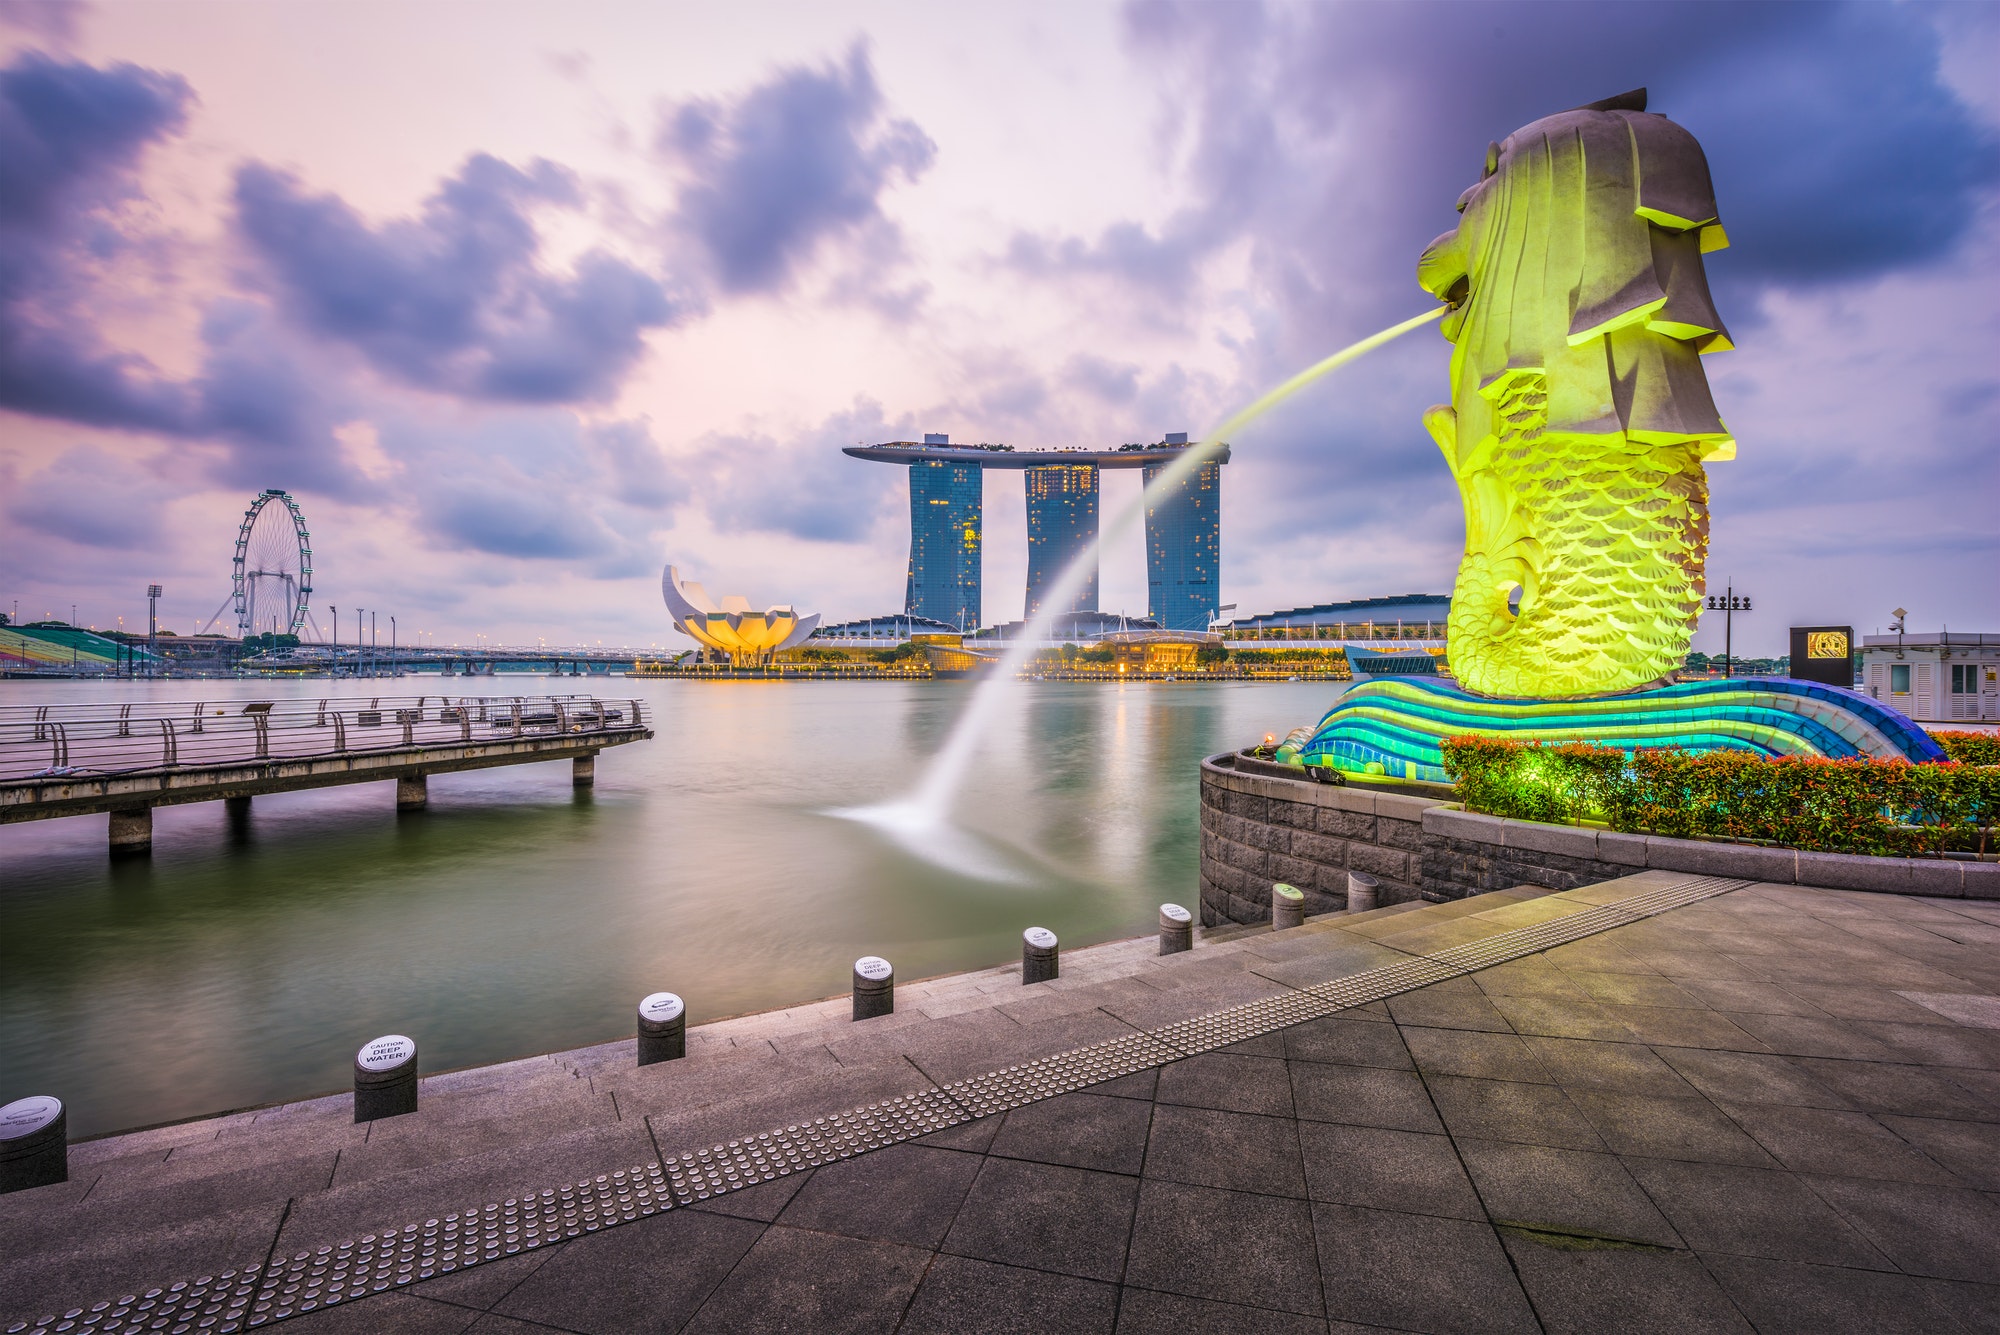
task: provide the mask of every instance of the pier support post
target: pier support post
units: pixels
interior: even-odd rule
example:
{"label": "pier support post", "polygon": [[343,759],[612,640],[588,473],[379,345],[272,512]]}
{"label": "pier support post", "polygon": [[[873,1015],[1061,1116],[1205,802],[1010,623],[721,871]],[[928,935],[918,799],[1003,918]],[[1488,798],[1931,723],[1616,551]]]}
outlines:
{"label": "pier support post", "polygon": [[249,814],[253,803],[250,795],[225,797],[224,804],[226,814],[233,822],[246,818]]}
{"label": "pier support post", "polygon": [[396,806],[398,811],[420,811],[426,808],[428,800],[427,791],[427,776],[422,774],[399,777],[396,781]]}
{"label": "pier support post", "polygon": [[354,1065],[354,1121],[358,1123],[414,1112],[418,1106],[418,1053],[415,1041],[404,1035],[387,1035],[367,1043],[357,1052]]}
{"label": "pier support post", "polygon": [[596,752],[593,751],[573,758],[572,781],[575,788],[589,788],[594,786],[594,780]]}
{"label": "pier support post", "polygon": [[1282,930],[1303,925],[1305,902],[1303,892],[1287,884],[1279,883],[1272,887],[1272,930]]}
{"label": "pier support post", "polygon": [[1363,912],[1377,908],[1380,880],[1369,874],[1349,871],[1346,908],[1348,912]]}
{"label": "pier support post", "polygon": [[113,856],[150,854],[153,831],[152,809],[148,805],[111,811],[109,819],[109,848]]}
{"label": "pier support post", "polygon": [[48,1096],[31,1096],[0,1106],[0,1195],[67,1181],[66,1111],[59,1099]]}
{"label": "pier support post", "polygon": [[1192,916],[1189,910],[1177,904],[1168,903],[1160,905],[1159,916],[1159,955],[1165,955],[1190,951],[1193,944],[1193,929]]}
{"label": "pier support post", "polygon": [[1056,934],[1042,927],[1031,927],[1023,933],[1022,981],[1024,985],[1052,980],[1059,976],[1059,943]]}
{"label": "pier support post", "polygon": [[894,1009],[894,974],[890,962],[879,957],[867,956],[856,961],[853,972],[852,1019],[856,1021],[892,1014]]}
{"label": "pier support post", "polygon": [[685,1031],[686,1019],[684,1003],[679,996],[670,992],[660,992],[648,996],[640,1003],[637,1014],[637,1065],[643,1066],[680,1058],[685,1055]]}

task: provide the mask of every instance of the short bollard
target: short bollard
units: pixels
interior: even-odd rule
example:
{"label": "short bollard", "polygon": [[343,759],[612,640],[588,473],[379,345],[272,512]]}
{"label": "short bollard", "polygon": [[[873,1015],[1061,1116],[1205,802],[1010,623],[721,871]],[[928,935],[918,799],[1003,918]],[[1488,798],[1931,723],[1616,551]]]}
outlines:
{"label": "short bollard", "polygon": [[354,1121],[358,1123],[415,1112],[418,1107],[418,1053],[415,1041],[404,1035],[387,1035],[367,1043],[357,1053],[354,1065]]}
{"label": "short bollard", "polygon": [[1056,979],[1059,975],[1059,943],[1055,933],[1041,927],[1031,927],[1023,933],[1022,979],[1024,985]]}
{"label": "short bollard", "polygon": [[685,1055],[685,1007],[681,997],[670,992],[657,992],[643,999],[637,1010],[637,1065],[643,1066],[680,1058]]}
{"label": "short bollard", "polygon": [[1272,930],[1282,930],[1303,925],[1305,913],[1305,902],[1303,892],[1287,884],[1279,883],[1272,887]]}
{"label": "short bollard", "polygon": [[894,981],[893,968],[887,960],[873,956],[865,956],[855,962],[853,974],[853,1004],[852,1017],[855,1021],[892,1014],[894,1009]]}
{"label": "short bollard", "polygon": [[1193,930],[1192,916],[1189,910],[1177,904],[1168,903],[1160,905],[1159,916],[1159,954],[1164,955],[1192,950]]}
{"label": "short bollard", "polygon": [[67,1181],[66,1111],[60,1100],[50,1096],[31,1096],[0,1106],[0,1194]]}
{"label": "short bollard", "polygon": [[1379,879],[1369,874],[1349,871],[1348,876],[1347,903],[1347,912],[1364,912],[1378,907]]}

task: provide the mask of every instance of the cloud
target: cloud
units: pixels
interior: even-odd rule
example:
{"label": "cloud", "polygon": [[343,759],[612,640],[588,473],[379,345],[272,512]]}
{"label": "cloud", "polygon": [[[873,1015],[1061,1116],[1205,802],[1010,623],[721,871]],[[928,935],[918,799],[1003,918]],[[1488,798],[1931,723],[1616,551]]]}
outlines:
{"label": "cloud", "polygon": [[1111,403],[1124,404],[1132,402],[1137,394],[1141,368],[1135,364],[1116,362],[1088,353],[1078,353],[1071,357],[1061,371],[1063,382]]}
{"label": "cloud", "polygon": [[1922,7],[1858,3],[1814,5],[1335,4],[1221,7],[1180,0],[1143,0],[1126,9],[1127,38],[1135,59],[1166,72],[1172,100],[1162,117],[1162,163],[1178,180],[1186,201],[1163,218],[1115,222],[1093,238],[1017,234],[1005,254],[1013,268],[1043,278],[1090,272],[1122,282],[1135,296],[1184,294],[1226,247],[1247,242],[1259,296],[1278,305],[1285,334],[1317,341],[1391,320],[1421,299],[1410,276],[1420,247],[1452,223],[1451,203],[1476,178],[1485,144],[1545,114],[1639,85],[1650,86],[1653,107],[1691,128],[1707,149],[1734,249],[1711,261],[1711,276],[1734,321],[1748,323],[1761,290],[1853,282],[1940,258],[1961,240],[2000,171],[1994,135],[1942,80],[1937,24]]}
{"label": "cloud", "polygon": [[172,498],[173,490],[101,448],[85,445],[67,449],[43,470],[12,486],[6,506],[6,517],[33,533],[86,547],[125,552],[154,549],[161,540],[159,515],[165,501]]}
{"label": "cloud", "polygon": [[210,305],[200,329],[206,347],[202,371],[194,386],[200,432],[224,445],[224,455],[212,475],[231,486],[311,489],[346,499],[357,499],[375,491],[337,439],[337,429],[356,418],[361,409],[346,398],[340,378],[308,369],[311,357],[262,305],[226,298]]}
{"label": "cloud", "polygon": [[503,556],[533,559],[574,559],[602,555],[606,538],[590,514],[579,512],[518,479],[503,475],[468,479],[428,508],[442,536],[451,539],[454,547]]}
{"label": "cloud", "polygon": [[1005,263],[1022,273],[1045,279],[1106,275],[1170,300],[1188,297],[1201,265],[1218,245],[1230,239],[1232,228],[1220,226],[1205,211],[1183,210],[1157,231],[1137,222],[1121,221],[1104,228],[1097,239],[1018,233],[1009,240]]}
{"label": "cloud", "polygon": [[902,491],[885,465],[861,462],[840,453],[847,445],[913,438],[908,417],[890,424],[876,401],[858,397],[850,409],[831,415],[815,427],[783,443],[765,434],[711,435],[696,443],[699,456],[712,461],[708,481],[700,496],[712,524],[720,531],[735,529],[779,534],[810,541],[851,543],[865,540]]}
{"label": "cloud", "polygon": [[193,93],[180,78],[122,63],[100,68],[29,51],[0,71],[0,408],[94,425],[169,431],[185,430],[189,405],[183,389],[167,380],[143,357],[107,347],[95,335],[87,310],[91,287],[125,246],[117,215],[121,206],[140,195],[135,171],[145,150],[180,131]]}
{"label": "cloud", "polygon": [[75,39],[82,18],[92,7],[83,0],[0,0],[0,27],[11,27],[52,45],[65,46]]}
{"label": "cloud", "polygon": [[721,288],[742,294],[783,291],[820,250],[842,239],[857,239],[877,258],[900,253],[900,231],[881,213],[880,198],[897,180],[916,180],[934,161],[936,146],[912,120],[888,117],[865,47],[856,43],[842,64],[785,70],[731,102],[703,100],[680,104],[667,115],[658,135],[659,148],[689,172],[679,196],[678,222],[705,252]]}
{"label": "cloud", "polygon": [[691,492],[685,477],[670,463],[650,434],[650,423],[644,418],[590,425],[583,430],[583,439],[601,461],[611,488],[609,497],[625,505],[649,511],[664,512],[684,503]]}
{"label": "cloud", "polygon": [[336,195],[307,193],[296,177],[262,164],[247,164],[236,173],[235,201],[240,231],[262,264],[271,291],[285,312],[316,333],[358,350],[377,371],[410,385],[471,398],[532,403],[595,401],[610,397],[643,350],[643,333],[686,317],[691,306],[670,296],[659,280],[599,249],[584,254],[567,275],[545,270],[532,210],[581,207],[580,191],[572,172],[541,160],[525,169],[476,153],[426,201],[421,216],[372,226]]}
{"label": "cloud", "polygon": [[382,451],[401,465],[396,494],[409,499],[427,546],[440,551],[481,554],[525,561],[582,563],[594,578],[622,578],[652,559],[651,534],[688,495],[688,480],[662,456],[644,419],[588,423],[564,409],[482,411],[449,419],[409,413],[388,413],[375,427]]}

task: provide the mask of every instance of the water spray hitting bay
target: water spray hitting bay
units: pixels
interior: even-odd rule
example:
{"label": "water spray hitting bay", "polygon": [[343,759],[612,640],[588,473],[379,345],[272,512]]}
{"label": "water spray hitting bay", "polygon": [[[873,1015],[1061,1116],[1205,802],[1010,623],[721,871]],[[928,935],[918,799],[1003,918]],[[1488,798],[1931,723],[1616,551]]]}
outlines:
{"label": "water spray hitting bay", "polygon": [[1021,688],[1020,674],[1050,635],[1059,610],[1071,606],[1097,563],[1104,542],[1121,537],[1145,512],[1149,501],[1168,493],[1216,453],[1232,435],[1319,379],[1373,350],[1442,317],[1451,307],[1441,306],[1352,343],[1288,379],[1227,418],[1168,465],[1081,550],[1043,595],[1040,611],[1026,623],[999,662],[987,670],[946,741],[910,792],[892,801],[866,807],[836,809],[829,814],[871,825],[909,852],[963,874],[1001,882],[1021,881],[1023,875],[1000,851],[951,821],[951,811],[972,761],[1010,696]]}

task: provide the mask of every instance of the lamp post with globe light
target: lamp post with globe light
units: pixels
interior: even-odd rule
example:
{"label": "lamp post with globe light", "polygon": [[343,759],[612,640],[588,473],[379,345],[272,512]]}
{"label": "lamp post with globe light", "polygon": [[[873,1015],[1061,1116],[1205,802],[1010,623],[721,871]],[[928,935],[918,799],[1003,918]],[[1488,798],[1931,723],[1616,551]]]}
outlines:
{"label": "lamp post with globe light", "polygon": [[1707,610],[1721,610],[1725,612],[1725,677],[1733,677],[1733,612],[1739,610],[1747,612],[1752,610],[1750,595],[1734,595],[1732,583],[1726,590],[1725,595],[1709,595],[1706,600]]}

